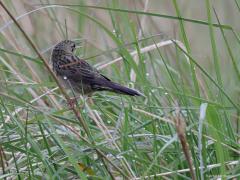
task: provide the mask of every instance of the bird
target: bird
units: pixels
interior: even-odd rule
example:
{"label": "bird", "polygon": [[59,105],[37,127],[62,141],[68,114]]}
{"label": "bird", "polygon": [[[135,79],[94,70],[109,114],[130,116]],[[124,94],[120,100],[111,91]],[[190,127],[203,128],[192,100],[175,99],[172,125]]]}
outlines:
{"label": "bird", "polygon": [[63,40],[53,47],[51,58],[52,66],[53,70],[57,77],[59,81],[64,83],[64,86],[72,89],[79,94],[84,95],[91,96],[93,93],[101,91],[108,91],[120,94],[132,96],[145,96],[137,90],[123,86],[117,83],[112,81],[107,77],[99,72],[99,71],[84,60],[73,54],[77,46],[75,42],[71,40]]}

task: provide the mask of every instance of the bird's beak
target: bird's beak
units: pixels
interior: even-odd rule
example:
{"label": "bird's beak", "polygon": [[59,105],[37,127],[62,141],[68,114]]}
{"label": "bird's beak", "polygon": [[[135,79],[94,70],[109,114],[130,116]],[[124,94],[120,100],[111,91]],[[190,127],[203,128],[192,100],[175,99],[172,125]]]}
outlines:
{"label": "bird's beak", "polygon": [[82,44],[83,44],[84,39],[75,39],[74,42],[76,44],[76,48],[79,48],[83,46]]}

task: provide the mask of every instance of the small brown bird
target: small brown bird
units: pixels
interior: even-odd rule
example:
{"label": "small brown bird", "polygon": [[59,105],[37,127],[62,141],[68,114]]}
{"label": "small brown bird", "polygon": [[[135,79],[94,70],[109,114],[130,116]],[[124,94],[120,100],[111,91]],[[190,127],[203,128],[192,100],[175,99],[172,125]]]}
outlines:
{"label": "small brown bird", "polygon": [[71,87],[76,92],[84,95],[88,95],[94,92],[99,91],[109,91],[128,95],[133,96],[144,96],[136,90],[129,88],[125,87],[121,85],[111,81],[110,79],[103,75],[84,60],[79,58],[73,54],[76,47],[75,41],[68,40],[64,40],[55,46],[52,52],[51,60],[53,65],[53,69],[59,79],[64,82],[64,84]]}

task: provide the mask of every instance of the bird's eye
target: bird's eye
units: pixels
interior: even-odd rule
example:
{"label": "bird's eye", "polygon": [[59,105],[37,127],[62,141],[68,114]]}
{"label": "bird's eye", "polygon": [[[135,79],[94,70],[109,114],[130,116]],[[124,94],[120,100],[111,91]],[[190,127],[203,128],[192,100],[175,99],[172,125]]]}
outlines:
{"label": "bird's eye", "polygon": [[73,45],[71,47],[73,52],[75,49],[75,44],[71,44]]}

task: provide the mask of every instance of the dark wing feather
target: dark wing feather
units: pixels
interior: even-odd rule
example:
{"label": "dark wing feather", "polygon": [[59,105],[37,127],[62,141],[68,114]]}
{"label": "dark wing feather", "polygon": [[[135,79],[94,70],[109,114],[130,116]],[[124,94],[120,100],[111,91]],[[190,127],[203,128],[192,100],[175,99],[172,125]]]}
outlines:
{"label": "dark wing feather", "polygon": [[102,74],[99,75],[103,76],[101,77],[109,81],[111,81],[109,78]]}
{"label": "dark wing feather", "polygon": [[110,79],[109,79],[103,75],[100,74],[98,70],[93,67],[85,61],[81,59],[80,59],[76,56],[65,56],[65,64],[69,64],[69,66],[63,66],[61,69],[60,67],[58,72],[61,76],[65,76],[72,81],[90,85],[99,84],[99,85],[105,81],[110,81]]}

